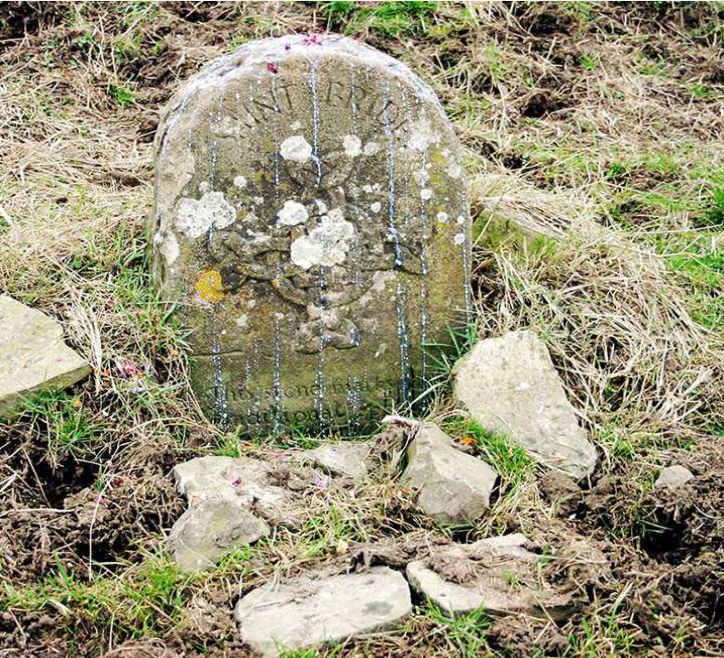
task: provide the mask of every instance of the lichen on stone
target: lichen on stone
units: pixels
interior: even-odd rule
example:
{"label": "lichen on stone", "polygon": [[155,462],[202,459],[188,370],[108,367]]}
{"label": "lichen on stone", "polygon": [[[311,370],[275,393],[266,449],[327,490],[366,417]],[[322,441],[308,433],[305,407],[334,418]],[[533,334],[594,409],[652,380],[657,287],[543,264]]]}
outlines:
{"label": "lichen on stone", "polygon": [[176,227],[188,237],[194,239],[203,235],[212,228],[222,229],[231,225],[236,217],[236,210],[226,200],[223,193],[219,191],[205,193],[200,200],[193,199],[185,197],[180,199],[176,207]]}

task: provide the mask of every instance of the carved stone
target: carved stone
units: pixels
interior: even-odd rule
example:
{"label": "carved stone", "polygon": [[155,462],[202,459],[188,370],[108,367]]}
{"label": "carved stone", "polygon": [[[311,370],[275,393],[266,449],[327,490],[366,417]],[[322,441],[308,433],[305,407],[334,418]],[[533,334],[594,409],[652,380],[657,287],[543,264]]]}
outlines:
{"label": "carved stone", "polygon": [[465,324],[470,312],[468,281],[470,226],[466,185],[457,141],[433,91],[400,62],[353,40],[331,36],[286,37],[249,43],[231,55],[212,61],[171,99],[158,132],[155,209],[150,221],[155,281],[166,298],[179,303],[179,313],[191,330],[193,388],[205,411],[221,425],[242,424],[249,434],[300,426],[352,424],[355,428],[382,417],[384,410],[413,401],[425,387],[432,367],[422,345],[446,339],[449,324]]}

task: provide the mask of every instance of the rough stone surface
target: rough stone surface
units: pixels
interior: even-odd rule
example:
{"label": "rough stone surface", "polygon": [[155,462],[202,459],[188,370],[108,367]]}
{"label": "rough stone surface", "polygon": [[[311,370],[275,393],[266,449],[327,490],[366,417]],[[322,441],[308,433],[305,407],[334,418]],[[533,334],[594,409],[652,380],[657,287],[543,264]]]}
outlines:
{"label": "rough stone surface", "polygon": [[327,472],[334,476],[348,477],[357,480],[364,478],[368,471],[365,461],[369,455],[372,446],[368,443],[358,443],[342,442],[335,444],[324,444],[312,450],[306,451],[301,455],[302,459]]}
{"label": "rough stone surface", "polygon": [[313,574],[289,582],[273,583],[252,591],[241,599],[235,608],[235,617],[238,622],[242,640],[265,656],[278,656],[285,649],[301,649],[385,629],[404,619],[411,611],[410,593],[406,580],[401,574],[386,567],[375,567],[366,572],[339,575],[323,579]]}
{"label": "rough stone surface", "polygon": [[167,545],[178,566],[185,571],[205,570],[237,546],[251,543],[268,534],[270,524],[296,527],[304,516],[304,504],[295,493],[280,483],[284,478],[284,468],[276,470],[274,465],[248,458],[235,458],[223,456],[207,456],[194,459],[176,466],[173,471],[178,491],[188,499],[189,507],[173,526]]}
{"label": "rough stone surface", "polygon": [[154,250],[154,278],[165,297],[178,303],[182,319],[193,329],[192,386],[206,413],[221,425],[240,424],[250,435],[291,427],[322,425],[360,425],[379,420],[385,408],[414,399],[426,383],[429,367],[421,345],[446,338],[449,324],[465,324],[471,310],[469,289],[470,223],[467,192],[457,140],[433,91],[400,62],[356,41],[333,35],[317,37],[292,36],[249,43],[236,52],[211,62],[173,97],[158,129],[155,208],[148,227]]}
{"label": "rough stone surface", "polygon": [[678,465],[674,465],[664,468],[661,472],[654,485],[655,489],[659,489],[666,486],[671,487],[678,487],[684,485],[695,476],[685,467]]}
{"label": "rough stone surface", "polygon": [[481,341],[454,366],[453,392],[457,403],[467,410],[482,427],[505,435],[525,449],[534,458],[544,464],[577,479],[590,475],[594,469],[597,460],[595,448],[589,441],[585,432],[578,424],[574,409],[568,400],[546,347],[531,331],[520,331]]}
{"label": "rough stone surface", "polygon": [[440,522],[449,523],[474,520],[481,516],[488,507],[489,499],[497,477],[495,470],[480,459],[462,452],[454,447],[450,438],[433,423],[422,423],[407,452],[408,465],[401,479],[403,485],[418,489],[417,503],[422,511]]}
{"label": "rough stone surface", "polygon": [[28,307],[7,295],[1,295],[0,300],[0,415],[6,415],[21,406],[22,398],[42,390],[58,390],[72,385],[87,376],[91,369],[87,362],[63,342],[63,331],[60,324],[40,311]]}
{"label": "rough stone surface", "polygon": [[[547,582],[540,570],[540,557],[525,548],[526,539],[521,533],[478,541],[467,545],[457,545],[433,551],[427,559],[410,562],[406,569],[411,586],[450,614],[464,614],[482,607],[487,612],[494,615],[523,614],[557,620],[565,618],[588,602],[584,592],[574,587],[559,587]],[[601,553],[589,549],[584,557],[605,569],[606,562]],[[581,559],[582,552],[579,546],[577,559]]]}
{"label": "rough stone surface", "polygon": [[285,487],[279,485],[277,476],[273,465],[254,459],[241,457],[237,458],[221,456],[205,456],[177,465],[173,470],[179,492],[187,497],[190,503],[198,499],[221,498],[234,500],[244,505],[266,520],[276,525],[295,526],[303,514],[303,509],[297,497]]}
{"label": "rough stone surface", "polygon": [[168,547],[174,556],[177,566],[184,571],[197,571],[212,567],[216,561],[239,545],[250,544],[269,533],[269,526],[263,521],[250,512],[245,504],[228,498],[209,498],[194,501],[189,508],[176,522],[169,536]]}

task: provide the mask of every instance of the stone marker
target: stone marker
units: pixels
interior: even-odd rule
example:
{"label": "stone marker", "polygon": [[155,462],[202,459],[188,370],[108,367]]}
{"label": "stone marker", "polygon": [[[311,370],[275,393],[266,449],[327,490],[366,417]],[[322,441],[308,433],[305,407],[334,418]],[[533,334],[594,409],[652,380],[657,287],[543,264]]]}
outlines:
{"label": "stone marker", "polygon": [[421,345],[445,340],[449,324],[465,324],[471,312],[469,287],[470,225],[466,185],[457,140],[433,91],[401,63],[365,45],[337,35],[295,36],[246,43],[239,51],[211,62],[171,99],[158,130],[154,215],[149,220],[155,282],[166,299],[179,303],[179,313],[193,331],[192,386],[205,412],[223,427],[238,423],[250,434],[301,426],[364,425],[385,415],[382,410],[414,400],[426,384],[430,365]]}
{"label": "stone marker", "polygon": [[[559,576],[548,582],[541,571],[540,557],[523,546],[528,542],[521,533],[486,539],[467,545],[455,545],[441,549],[435,549],[427,559],[414,561],[408,564],[406,572],[412,587],[450,614],[465,614],[480,608],[493,615],[522,614],[556,620],[562,620],[589,602],[584,589],[573,582],[567,582]],[[581,542],[572,542],[572,554],[568,559],[571,563],[585,562],[588,569],[607,569],[607,562],[600,551]]]}
{"label": "stone marker", "polygon": [[589,441],[585,432],[578,424],[574,410],[567,397],[546,347],[531,331],[520,331],[481,341],[453,367],[453,392],[456,401],[485,429],[503,434],[524,448],[534,458],[544,464],[577,479],[591,475],[597,460],[595,448]]}
{"label": "stone marker", "polygon": [[385,567],[375,567],[366,572],[338,575],[327,578],[311,573],[288,582],[273,582],[252,591],[240,600],[235,608],[235,618],[239,624],[241,639],[265,656],[278,656],[285,649],[302,649],[388,628],[408,616],[411,611],[410,591],[402,574]]}
{"label": "stone marker", "polygon": [[695,476],[687,468],[680,465],[673,465],[663,469],[654,484],[654,489],[660,489],[663,487],[679,487],[685,484]]}
{"label": "stone marker", "polygon": [[87,376],[92,371],[87,362],[63,342],[63,330],[60,324],[40,311],[28,307],[7,295],[1,295],[0,300],[0,416],[4,416],[22,406],[22,398],[43,390],[59,390],[70,386]]}
{"label": "stone marker", "polygon": [[475,520],[481,516],[489,506],[489,499],[497,478],[495,470],[482,460],[456,449],[448,436],[433,423],[425,422],[420,427],[407,452],[408,465],[400,481],[406,486],[418,489],[417,504],[423,512],[443,523],[455,523]]}

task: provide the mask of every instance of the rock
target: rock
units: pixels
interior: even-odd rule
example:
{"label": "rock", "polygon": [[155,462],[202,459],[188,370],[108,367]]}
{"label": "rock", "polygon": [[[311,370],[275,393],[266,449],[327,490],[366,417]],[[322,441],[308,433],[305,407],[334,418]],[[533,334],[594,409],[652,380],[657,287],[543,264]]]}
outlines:
{"label": "rock", "polygon": [[239,624],[241,639],[264,656],[279,656],[284,650],[303,649],[389,628],[409,615],[412,609],[408,584],[401,574],[386,567],[375,567],[366,572],[346,574],[323,578],[312,573],[288,582],[270,583],[247,594],[237,603],[234,616]]}
{"label": "rock", "polygon": [[7,295],[0,295],[0,416],[5,416],[21,407],[23,398],[44,390],[61,390],[74,384],[88,375],[91,369],[87,362],[63,342],[63,331],[60,324],[40,311],[28,307]]}
{"label": "rock", "polygon": [[474,520],[480,517],[489,506],[489,499],[497,477],[496,471],[480,459],[464,453],[454,447],[450,438],[433,423],[424,422],[407,450],[408,464],[400,482],[409,487],[418,489],[417,504],[424,513],[443,523],[454,523]]}
{"label": "rock", "polygon": [[196,499],[174,525],[168,540],[168,550],[173,553],[176,564],[183,571],[191,572],[211,568],[216,561],[240,545],[251,544],[260,538],[269,534],[269,526],[249,511],[246,504],[227,498]]}
{"label": "rock", "polygon": [[363,479],[367,474],[367,468],[365,461],[370,454],[371,448],[370,443],[361,443],[341,442],[336,444],[324,444],[315,449],[306,451],[301,454],[302,460],[311,462],[315,466],[335,476],[347,477],[356,480]]}
{"label": "rock", "polygon": [[274,466],[262,461],[243,457],[235,458],[220,456],[205,456],[177,465],[174,470],[178,490],[191,502],[199,499],[220,498],[230,499],[243,504],[249,509],[273,524],[294,527],[304,514],[304,508],[296,496],[286,488],[280,485]]}
{"label": "rock", "polygon": [[[455,545],[433,551],[427,559],[410,562],[407,567],[407,575],[412,587],[449,614],[464,614],[480,608],[492,615],[519,614],[563,620],[588,602],[585,592],[576,588],[574,582],[555,586],[543,576],[541,557],[525,548],[526,539],[521,533],[478,541],[467,545]],[[599,552],[590,552],[591,557],[605,567],[606,561]]]}
{"label": "rock", "polygon": [[655,490],[664,487],[678,487],[684,485],[695,476],[685,467],[678,465],[674,465],[664,468],[661,472],[654,485]]}
{"label": "rock", "polygon": [[269,533],[269,524],[296,527],[305,516],[304,504],[295,493],[283,485],[285,471],[264,462],[248,458],[235,458],[223,456],[207,456],[194,459],[176,466],[173,470],[178,491],[187,498],[190,507],[175,523],[169,536],[167,547],[181,570],[190,571],[205,569],[239,545],[250,544]]}
{"label": "rock", "polygon": [[286,37],[250,42],[236,52],[210,62],[171,99],[158,130],[155,206],[148,228],[153,241],[153,278],[165,298],[178,304],[180,317],[192,331],[191,384],[206,414],[222,427],[233,423],[252,436],[312,425],[359,427],[380,420],[385,410],[412,400],[425,388],[429,365],[422,344],[446,339],[450,324],[465,324],[471,312],[469,285],[470,219],[460,150],[452,128],[433,91],[400,62],[356,41],[335,35]]}
{"label": "rock", "polygon": [[595,448],[589,441],[585,432],[578,424],[574,409],[568,400],[546,347],[531,331],[520,331],[507,333],[502,337],[482,340],[453,367],[453,391],[456,402],[468,412],[485,429],[505,435],[525,449],[533,459],[578,480],[593,473],[597,460]]}

